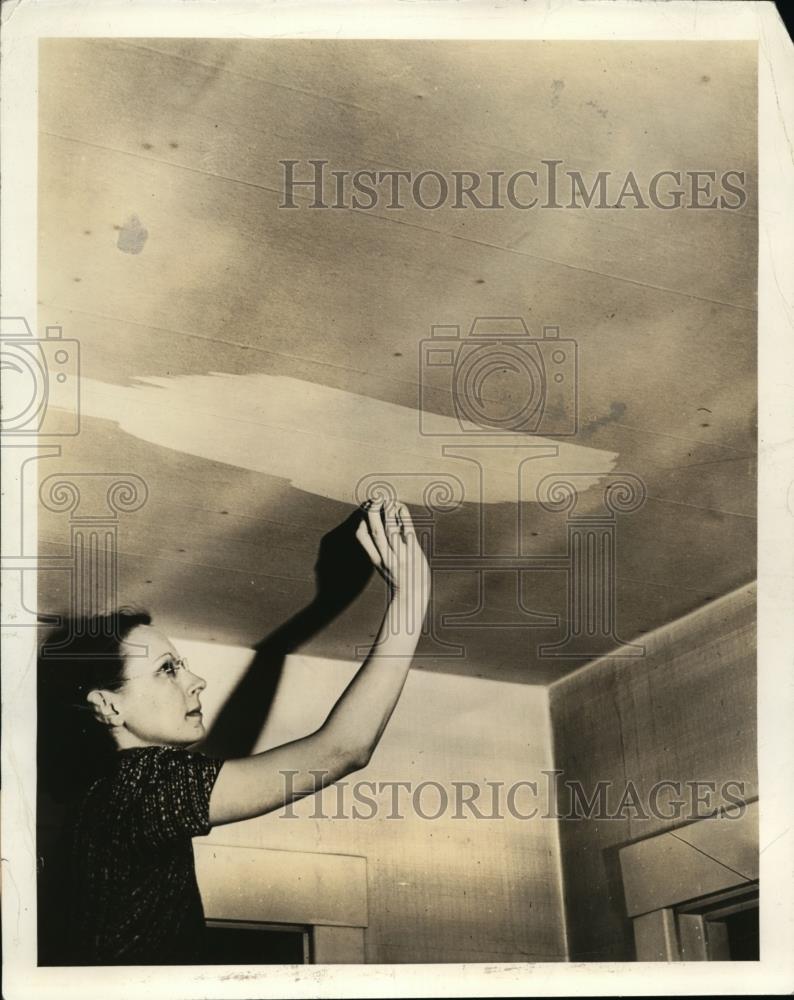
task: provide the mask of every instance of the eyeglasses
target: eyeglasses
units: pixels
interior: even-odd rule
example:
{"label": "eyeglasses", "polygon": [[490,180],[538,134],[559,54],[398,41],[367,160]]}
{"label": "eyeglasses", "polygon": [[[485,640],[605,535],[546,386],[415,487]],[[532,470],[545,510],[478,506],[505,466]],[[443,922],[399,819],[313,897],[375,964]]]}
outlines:
{"label": "eyeglasses", "polygon": [[[181,670],[189,671],[189,665],[187,659],[180,657],[172,657],[160,664],[155,673],[164,672],[167,676],[176,677]],[[125,679],[127,683],[140,678],[153,676],[149,673],[143,673]]]}

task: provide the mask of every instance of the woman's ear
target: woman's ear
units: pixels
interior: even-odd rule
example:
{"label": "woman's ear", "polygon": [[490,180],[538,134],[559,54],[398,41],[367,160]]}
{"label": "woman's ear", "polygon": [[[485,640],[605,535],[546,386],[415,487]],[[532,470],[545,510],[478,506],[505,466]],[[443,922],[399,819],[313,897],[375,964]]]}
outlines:
{"label": "woman's ear", "polygon": [[103,724],[110,726],[118,726],[123,724],[123,720],[121,714],[115,705],[112,699],[112,693],[108,691],[96,689],[88,693],[87,698],[88,703],[92,706],[94,715],[97,720]]}

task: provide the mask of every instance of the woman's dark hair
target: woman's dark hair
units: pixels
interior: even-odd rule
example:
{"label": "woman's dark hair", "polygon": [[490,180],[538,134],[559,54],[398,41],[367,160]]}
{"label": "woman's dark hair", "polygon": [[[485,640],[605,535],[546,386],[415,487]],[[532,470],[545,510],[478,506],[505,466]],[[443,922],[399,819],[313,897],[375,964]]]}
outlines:
{"label": "woman's dark hair", "polygon": [[73,796],[94,779],[113,760],[116,748],[109,728],[97,720],[86,698],[90,691],[98,689],[116,691],[123,685],[124,655],[120,646],[135,627],[151,624],[151,617],[146,611],[124,608],[101,616],[65,618],[40,644],[38,658],[38,755],[39,779],[52,797],[62,801]]}

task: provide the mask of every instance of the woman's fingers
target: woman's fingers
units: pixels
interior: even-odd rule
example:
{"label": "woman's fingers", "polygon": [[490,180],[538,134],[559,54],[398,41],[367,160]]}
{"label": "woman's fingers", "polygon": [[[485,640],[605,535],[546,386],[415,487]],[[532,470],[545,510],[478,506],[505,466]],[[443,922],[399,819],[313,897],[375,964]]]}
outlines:
{"label": "woman's fingers", "polygon": [[356,530],[357,538],[380,573],[391,587],[393,594],[400,591],[426,601],[429,590],[429,566],[423,550],[419,543],[409,510],[404,503],[394,500],[385,504],[381,501],[366,501],[362,506],[362,519]]}
{"label": "woman's fingers", "polygon": [[397,516],[404,536],[407,540],[411,536],[415,537],[415,532],[410,513],[407,507],[404,503],[397,504]]}
{"label": "woman's fingers", "polygon": [[381,558],[372,540],[368,526],[366,521],[362,519],[356,530],[356,536],[362,546],[366,552],[373,564],[378,568],[382,563]]}
{"label": "woman's fingers", "polygon": [[384,518],[386,535],[392,550],[396,552],[401,539],[401,523],[399,519],[398,512],[399,504],[395,501],[391,501],[384,509]]}
{"label": "woman's fingers", "polygon": [[371,505],[366,512],[369,528],[372,539],[383,563],[387,563],[390,561],[391,551],[387,537],[384,528],[382,517],[382,501],[375,500]]}

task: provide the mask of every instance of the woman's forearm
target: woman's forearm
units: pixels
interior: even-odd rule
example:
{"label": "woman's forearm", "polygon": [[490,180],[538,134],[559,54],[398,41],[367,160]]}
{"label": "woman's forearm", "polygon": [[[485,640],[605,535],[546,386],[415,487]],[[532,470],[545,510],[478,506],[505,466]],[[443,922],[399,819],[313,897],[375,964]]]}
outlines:
{"label": "woman's forearm", "polygon": [[371,651],[329,715],[322,729],[328,740],[342,752],[350,753],[354,766],[362,767],[367,763],[392,713],[403,688],[420,636],[428,604],[427,593],[398,591],[391,599]]}

